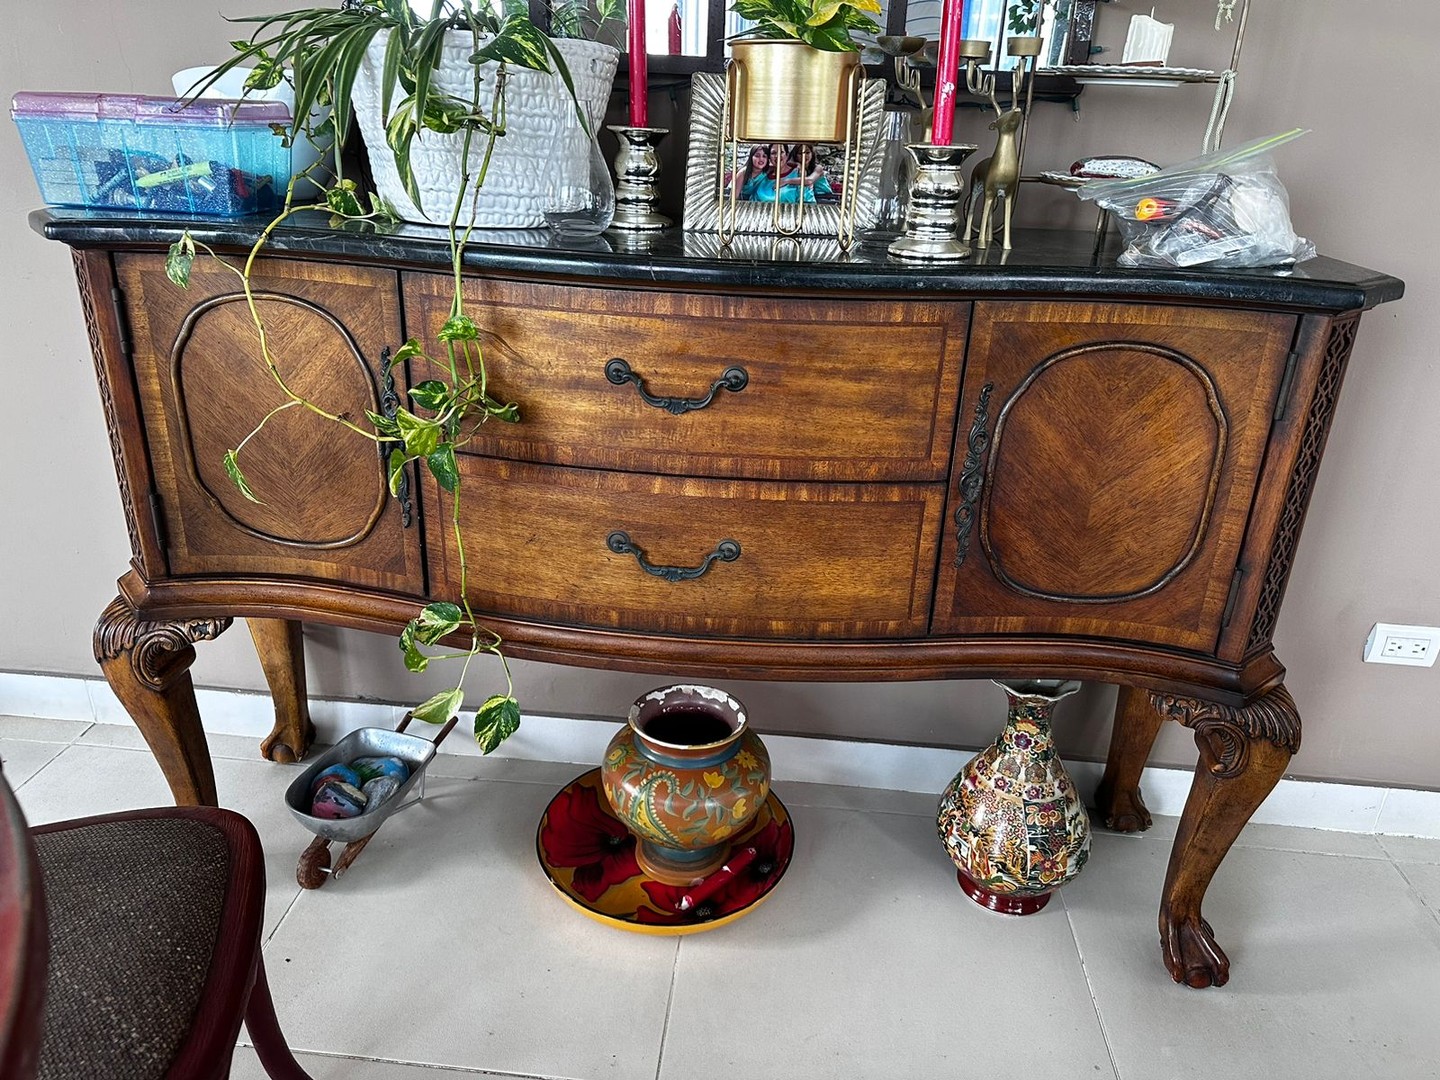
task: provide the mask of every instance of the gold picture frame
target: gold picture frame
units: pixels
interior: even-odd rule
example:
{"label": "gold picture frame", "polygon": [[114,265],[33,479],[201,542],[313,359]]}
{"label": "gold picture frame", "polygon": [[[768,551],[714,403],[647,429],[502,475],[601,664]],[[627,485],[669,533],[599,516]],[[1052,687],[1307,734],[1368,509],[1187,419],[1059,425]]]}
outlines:
{"label": "gold picture frame", "polygon": [[[690,232],[719,233],[722,225],[722,204],[727,203],[724,171],[722,159],[726,80],[720,75],[699,72],[692,77],[691,123],[685,182],[683,228]],[[883,163],[882,135],[885,88],[884,80],[866,79],[861,83],[857,151],[860,161],[855,229],[873,229],[880,217],[881,170]],[[841,209],[837,203],[807,202],[798,224],[798,235],[836,237],[841,231]],[[750,200],[734,204],[734,231],[741,234],[775,235],[773,202]],[[726,205],[726,235],[731,225]]]}

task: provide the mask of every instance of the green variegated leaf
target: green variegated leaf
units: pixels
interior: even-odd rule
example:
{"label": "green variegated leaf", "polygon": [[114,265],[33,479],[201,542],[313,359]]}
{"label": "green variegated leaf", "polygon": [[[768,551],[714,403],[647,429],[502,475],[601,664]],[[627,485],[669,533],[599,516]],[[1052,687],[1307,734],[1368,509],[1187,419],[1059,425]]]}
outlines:
{"label": "green variegated leaf", "polygon": [[500,405],[499,403],[487,401],[487,410],[490,415],[506,423],[518,423],[520,419],[520,411],[517,403],[511,402]]}
{"label": "green variegated leaf", "polygon": [[194,241],[187,230],[181,238],[169,247],[165,265],[166,275],[174,284],[187,289],[195,255]]}
{"label": "green variegated leaf", "polygon": [[412,457],[426,457],[438,447],[443,428],[435,421],[421,418],[405,409],[399,409],[395,415],[406,454]]}
{"label": "green variegated leaf", "polygon": [[427,667],[430,659],[420,652],[415,639],[416,629],[418,619],[410,621],[402,631],[399,640],[399,647],[404,656],[404,663],[407,670],[416,673],[423,672]]}
{"label": "green variegated leaf", "polygon": [[418,339],[410,338],[397,350],[390,356],[389,365],[393,367],[413,358],[424,356],[422,347]]}
{"label": "green variegated leaf", "polygon": [[805,27],[797,28],[797,36],[811,46],[822,51],[837,52],[858,51],[860,46],[850,38],[847,28],[841,26],[831,27]]}
{"label": "green variegated leaf", "polygon": [[284,75],[283,68],[277,63],[268,59],[261,59],[249,76],[245,79],[244,88],[247,91],[272,89],[282,81]]}
{"label": "green variegated leaf", "polygon": [[448,634],[459,628],[463,619],[463,613],[457,604],[442,601],[428,604],[413,621],[415,626],[414,637],[420,643],[432,645]]}
{"label": "green variegated leaf", "polygon": [[378,433],[391,438],[399,438],[400,434],[397,422],[393,419],[366,409],[364,414]]}
{"label": "green variegated leaf", "polygon": [[601,24],[611,20],[617,20],[623,17],[625,9],[624,0],[598,0],[596,7],[597,18]]}
{"label": "green variegated leaf", "polygon": [[445,442],[427,457],[427,465],[441,487],[453,494],[459,487],[460,478],[453,445]]}
{"label": "green variegated leaf", "polygon": [[443,724],[457,714],[463,702],[463,689],[456,688],[435,695],[413,709],[412,714],[414,718],[432,724]]}
{"label": "green variegated leaf", "polygon": [[516,13],[506,17],[495,37],[472,56],[469,62],[476,64],[488,61],[506,61],[525,68],[541,71],[550,71],[549,54],[545,44],[545,37],[526,15]]}
{"label": "green variegated leaf", "polygon": [[395,223],[401,220],[393,205],[381,196],[374,192],[370,192],[369,197],[372,209],[372,215],[378,220],[390,223]]}
{"label": "green variegated leaf", "polygon": [[[408,459],[404,451],[397,448],[390,453],[387,464],[387,479],[389,491],[393,497],[399,497],[401,485],[405,475],[405,467]],[[397,438],[399,433],[397,424]]]}
{"label": "green variegated leaf", "polygon": [[437,337],[442,341],[476,340],[479,336],[479,329],[472,319],[465,315],[455,315],[446,320],[438,332]]}
{"label": "green variegated leaf", "polygon": [[224,455],[223,462],[226,473],[244,498],[252,502],[259,503],[238,465],[236,450],[227,450]]}
{"label": "green variegated leaf", "polygon": [[365,215],[353,180],[345,179],[327,191],[325,197],[327,207],[334,213],[349,217],[357,217]]}
{"label": "green variegated leaf", "polygon": [[413,401],[420,407],[437,412],[444,408],[451,396],[449,386],[445,383],[438,380],[426,380],[411,388],[408,392]]}
{"label": "green variegated leaf", "polygon": [[816,5],[815,10],[805,21],[806,25],[814,27],[825,24],[838,13],[842,5],[841,0],[828,0],[828,2],[823,2]]}
{"label": "green variegated leaf", "polygon": [[521,720],[518,702],[514,697],[497,695],[486,700],[477,712],[474,727],[475,738],[484,754],[490,753],[519,728]]}

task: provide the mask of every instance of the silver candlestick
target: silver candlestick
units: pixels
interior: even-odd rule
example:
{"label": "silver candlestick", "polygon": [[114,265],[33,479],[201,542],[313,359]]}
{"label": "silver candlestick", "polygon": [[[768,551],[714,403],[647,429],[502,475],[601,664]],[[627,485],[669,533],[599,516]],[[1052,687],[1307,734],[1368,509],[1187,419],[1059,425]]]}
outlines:
{"label": "silver candlestick", "polygon": [[921,261],[956,261],[970,257],[970,246],[956,238],[964,186],[961,165],[976,148],[974,144],[946,145],[910,144],[905,149],[914,167],[902,236],[888,246],[889,255],[899,259]]}
{"label": "silver candlestick", "polygon": [[658,231],[670,225],[672,221],[656,211],[658,196],[656,181],[660,166],[656,147],[669,129],[612,125],[608,129],[618,135],[620,148],[615,160],[616,184],[616,206],[611,228],[615,230],[647,232]]}

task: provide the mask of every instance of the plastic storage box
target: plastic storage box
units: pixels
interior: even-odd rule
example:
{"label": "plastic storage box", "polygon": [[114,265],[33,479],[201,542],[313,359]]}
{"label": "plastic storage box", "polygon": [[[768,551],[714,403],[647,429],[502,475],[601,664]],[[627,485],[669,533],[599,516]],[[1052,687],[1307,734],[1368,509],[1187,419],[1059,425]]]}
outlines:
{"label": "plastic storage box", "polygon": [[276,210],[283,202],[291,173],[290,153],[276,127],[290,125],[290,110],[281,103],[202,100],[182,109],[173,98],[107,94],[22,92],[15,95],[11,108],[45,202],[52,205],[133,209],[231,216]]}

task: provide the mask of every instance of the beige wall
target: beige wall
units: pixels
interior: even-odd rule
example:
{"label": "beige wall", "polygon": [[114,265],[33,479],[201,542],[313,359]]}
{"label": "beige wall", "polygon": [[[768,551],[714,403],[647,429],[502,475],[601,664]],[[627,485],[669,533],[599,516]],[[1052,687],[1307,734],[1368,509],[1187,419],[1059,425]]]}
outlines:
{"label": "beige wall", "polygon": [[[1365,318],[1275,639],[1306,726],[1295,775],[1440,788],[1440,670],[1363,665],[1358,656],[1373,620],[1440,624],[1440,510],[1435,479],[1440,453],[1440,370],[1436,209],[1431,185],[1440,172],[1436,122],[1425,86],[1440,33],[1440,6],[1421,0],[1255,0],[1227,144],[1299,125],[1314,131],[1278,157],[1298,228],[1328,254],[1384,270],[1406,279],[1409,297]],[[7,386],[0,501],[7,519],[0,546],[0,669],[94,675],[89,632],[129,554],[68,253],[30,233],[24,218],[38,198],[13,125],[0,122],[0,315]],[[220,58],[235,31],[219,17],[283,8],[266,0],[86,2],[75,0],[4,0],[7,33],[0,43],[0,98],[24,88],[166,93],[171,70]],[[766,729],[973,747],[991,736],[1001,708],[1000,693],[983,683],[880,685],[731,683]],[[1129,152],[1169,162],[1197,153],[1210,103],[1206,87],[1150,90],[1098,86],[1084,92],[1078,117],[1062,106],[1041,106],[1031,131],[1029,167],[1055,169],[1086,153]],[[416,701],[434,687],[404,672],[391,639],[315,626],[307,629],[311,689],[316,695]],[[613,717],[658,677],[516,663],[517,690],[529,712]],[[1158,15],[1182,22],[1171,62],[1219,68],[1227,61],[1229,36],[1212,33],[1210,0],[1168,0]],[[258,688],[264,683],[243,629],[201,647],[194,675],[201,684]],[[1062,741],[1072,755],[1103,757],[1112,689],[1096,686],[1062,712]],[[1024,220],[1087,227],[1092,218],[1062,192],[1027,193]],[[1195,760],[1188,733],[1172,725],[1157,744],[1156,761],[1178,765]],[[1121,34],[1135,3],[1102,7],[1103,26]],[[957,135],[985,143],[977,113],[958,120]],[[491,691],[483,672],[472,692]]]}

